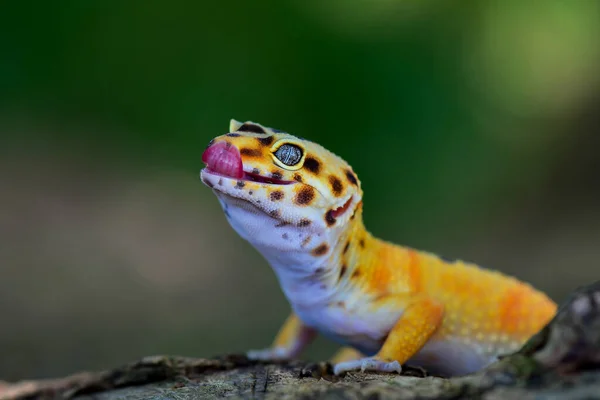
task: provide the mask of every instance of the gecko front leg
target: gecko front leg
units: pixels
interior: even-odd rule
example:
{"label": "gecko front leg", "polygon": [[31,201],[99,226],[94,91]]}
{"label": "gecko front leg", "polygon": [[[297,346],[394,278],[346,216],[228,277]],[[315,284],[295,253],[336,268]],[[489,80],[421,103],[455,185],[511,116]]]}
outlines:
{"label": "gecko front leg", "polygon": [[313,341],[317,333],[315,329],[306,326],[293,312],[287,319],[277,335],[271,347],[260,350],[251,350],[247,352],[248,359],[267,361],[275,361],[292,359],[298,356],[306,346]]}
{"label": "gecko front leg", "polygon": [[384,306],[395,306],[405,307],[405,311],[389,333],[381,348],[375,356],[337,363],[334,367],[334,373],[338,375],[344,372],[358,370],[363,371],[367,370],[383,372],[401,372],[401,365],[417,353],[435,332],[441,323],[443,315],[443,306],[428,297],[419,297],[410,301],[407,306],[403,306],[407,303],[406,298],[390,298],[384,301]]}

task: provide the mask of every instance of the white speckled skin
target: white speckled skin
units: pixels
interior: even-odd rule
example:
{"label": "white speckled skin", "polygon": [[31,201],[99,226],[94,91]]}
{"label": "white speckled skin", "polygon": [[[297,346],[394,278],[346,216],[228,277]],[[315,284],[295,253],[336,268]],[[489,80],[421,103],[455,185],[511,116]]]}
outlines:
{"label": "white speckled skin", "polygon": [[[316,275],[315,271],[320,267],[325,268],[326,260],[318,259],[310,255],[310,241],[305,247],[301,244],[311,233],[308,227],[301,228],[291,225],[276,228],[280,221],[270,217],[251,204],[234,198],[222,193],[217,193],[223,208],[226,212],[228,222],[241,237],[248,241],[262,254],[272,267],[278,278],[282,289],[292,305],[304,305],[317,307],[321,304],[326,304],[334,293],[333,289],[320,280],[311,279]],[[324,236],[326,232],[317,232],[317,236]],[[283,239],[284,234],[287,234],[287,239]]]}

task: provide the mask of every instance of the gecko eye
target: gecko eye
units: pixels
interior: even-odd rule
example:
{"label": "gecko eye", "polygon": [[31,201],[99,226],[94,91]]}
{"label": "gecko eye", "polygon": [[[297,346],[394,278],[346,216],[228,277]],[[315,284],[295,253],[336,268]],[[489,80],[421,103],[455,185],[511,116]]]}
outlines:
{"label": "gecko eye", "polygon": [[302,158],[303,153],[301,148],[295,145],[291,144],[283,144],[277,149],[275,153],[275,157],[284,164],[288,166],[293,166],[299,163]]}

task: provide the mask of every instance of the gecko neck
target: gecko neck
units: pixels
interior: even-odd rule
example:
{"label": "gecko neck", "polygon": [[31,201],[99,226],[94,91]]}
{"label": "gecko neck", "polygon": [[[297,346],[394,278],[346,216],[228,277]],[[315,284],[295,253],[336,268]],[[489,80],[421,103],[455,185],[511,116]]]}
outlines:
{"label": "gecko neck", "polygon": [[[379,268],[388,267],[405,258],[395,255],[404,248],[377,239],[366,230],[362,218],[362,204],[359,204],[351,217],[328,228],[298,227],[292,224],[282,224],[279,220],[272,218],[248,203],[226,196],[218,196],[221,202],[228,220],[234,229],[257,249],[269,263],[277,276],[284,293],[293,307],[310,307],[327,303],[343,295]],[[381,259],[383,253],[386,260]]]}
{"label": "gecko neck", "polygon": [[326,303],[346,296],[348,291],[352,291],[355,286],[357,276],[361,273],[366,273],[369,269],[377,268],[377,263],[372,262],[376,259],[376,254],[384,247],[400,248],[375,237],[365,229],[362,217],[362,204],[357,207],[355,214],[342,225],[332,227],[320,235],[318,243],[327,243],[329,254],[324,257],[314,257],[314,246],[311,252],[304,251],[296,254],[286,253],[284,261],[278,251],[270,254],[266,251],[260,251],[270,263],[279,279],[282,288],[292,306],[303,307]]}

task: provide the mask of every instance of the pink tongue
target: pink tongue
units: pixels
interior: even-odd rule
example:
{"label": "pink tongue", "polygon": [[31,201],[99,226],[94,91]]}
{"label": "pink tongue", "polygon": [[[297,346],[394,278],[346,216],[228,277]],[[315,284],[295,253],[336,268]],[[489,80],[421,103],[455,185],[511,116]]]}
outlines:
{"label": "pink tongue", "polygon": [[244,176],[243,169],[243,165],[239,151],[235,146],[227,144],[223,142],[219,142],[208,147],[204,152],[202,156],[202,161],[207,165],[207,169],[211,172],[223,175],[229,177],[239,179]]}

